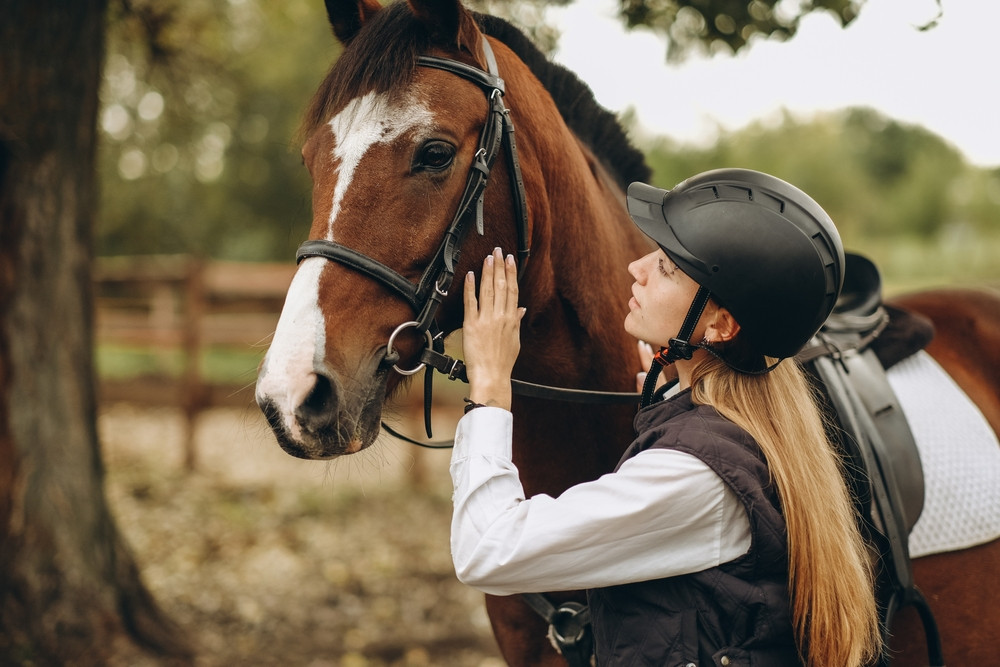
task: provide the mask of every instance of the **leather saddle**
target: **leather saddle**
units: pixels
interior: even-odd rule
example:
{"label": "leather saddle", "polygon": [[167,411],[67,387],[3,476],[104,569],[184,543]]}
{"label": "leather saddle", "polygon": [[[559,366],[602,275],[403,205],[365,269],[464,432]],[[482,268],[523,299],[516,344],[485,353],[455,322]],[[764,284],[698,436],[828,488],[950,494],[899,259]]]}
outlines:
{"label": "leather saddle", "polygon": [[[923,621],[931,665],[943,665],[937,628],[929,606],[913,580],[907,539],[921,512],[924,500],[924,479],[919,455],[913,435],[886,376],[887,368],[922,349],[934,335],[930,320],[882,304],[881,278],[875,265],[863,256],[848,253],[844,288],[832,315],[817,335],[797,357],[819,382],[833,424],[832,441],[840,446],[846,478],[868,539],[877,547],[879,558],[876,584],[886,645],[894,613],[903,606],[915,605]],[[889,665],[887,651],[880,662]]]}

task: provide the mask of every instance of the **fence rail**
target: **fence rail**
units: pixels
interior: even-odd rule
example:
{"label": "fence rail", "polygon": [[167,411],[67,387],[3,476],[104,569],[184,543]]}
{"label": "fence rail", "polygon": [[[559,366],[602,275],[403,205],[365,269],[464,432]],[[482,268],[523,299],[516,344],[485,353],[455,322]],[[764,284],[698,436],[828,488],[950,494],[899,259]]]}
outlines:
{"label": "fence rail", "polygon": [[212,383],[201,371],[205,349],[220,347],[249,352],[262,349],[270,339],[294,271],[294,265],[208,261],[184,255],[98,258],[94,274],[96,297],[95,325],[97,345],[135,346],[156,352],[175,351],[182,357],[180,374],[163,373],[119,379],[101,378],[101,400],[178,406],[186,417],[185,466],[195,468],[194,430],[199,413],[209,407],[224,405],[248,405],[252,400],[252,382]]}
{"label": "fence rail", "polygon": [[[147,352],[180,355],[180,370],[123,378],[101,377],[100,401],[178,407],[184,415],[184,464],[189,470],[198,467],[195,434],[199,414],[207,408],[222,406],[248,407],[253,405],[254,361],[249,354],[245,377],[225,382],[212,381],[202,373],[203,361],[209,348],[262,354],[273,335],[295,265],[209,261],[183,255],[98,258],[94,274],[96,297],[95,327],[97,345],[135,347]],[[434,393],[435,436],[451,433],[461,412],[463,389],[444,382]],[[417,381],[412,392],[404,390],[394,402],[393,423],[416,436],[422,433],[423,383]],[[410,482],[418,486],[426,481],[425,450],[413,448],[413,462],[408,471]]]}

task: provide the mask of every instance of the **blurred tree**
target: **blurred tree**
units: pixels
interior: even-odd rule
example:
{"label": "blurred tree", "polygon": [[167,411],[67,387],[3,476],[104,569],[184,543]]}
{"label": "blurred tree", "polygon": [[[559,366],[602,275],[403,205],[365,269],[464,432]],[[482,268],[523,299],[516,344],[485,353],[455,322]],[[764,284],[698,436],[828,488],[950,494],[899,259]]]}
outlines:
{"label": "blurred tree", "polygon": [[111,11],[109,53],[102,92],[103,109],[100,121],[104,139],[99,163],[105,188],[99,227],[99,254],[169,253],[182,252],[236,259],[292,259],[295,247],[307,231],[310,202],[308,174],[302,166],[295,135],[301,111],[337,53],[321,3],[310,0],[291,0],[279,4],[248,0],[229,2],[210,0],[167,1],[134,0]]}
{"label": "blurred tree", "polygon": [[955,223],[982,230],[993,229],[1000,214],[1000,177],[968,164],[956,148],[926,129],[895,121],[870,108],[853,108],[800,121],[787,113],[777,121],[758,122],[736,132],[723,132],[711,147],[699,149],[655,139],[646,154],[659,185],[672,188],[680,179],[706,169],[727,166],[740,166],[768,171],[795,183],[815,197],[832,215],[845,238],[860,243],[865,239],[909,236],[930,240]]}
{"label": "blurred tree", "polygon": [[98,447],[92,349],[91,233],[96,196],[94,173],[99,84],[104,43],[105,0],[8,0],[0,5],[0,665],[106,664],[112,656],[133,664],[145,650],[183,657],[188,651],[175,627],[162,614],[143,585],[133,559],[113,521],[103,493],[104,472]]}
{"label": "blurred tree", "polygon": [[[306,230],[310,207],[308,174],[301,168],[295,133],[300,113],[337,54],[321,1],[305,0],[267,3],[260,0],[121,0],[112,6],[108,57],[103,90],[101,173],[105,191],[98,226],[98,254],[186,253],[233,259],[264,259],[289,261]],[[754,35],[784,37],[792,34],[799,16],[809,11],[835,11],[845,25],[858,13],[858,0],[815,0],[788,17],[774,8],[775,0],[622,0],[622,18],[629,26],[647,26],[664,34],[674,56],[699,48],[714,49],[723,43],[737,51]],[[553,50],[559,35],[544,19],[545,7],[553,3],[540,0],[469,0],[475,10],[503,16],[525,29],[543,49]]]}
{"label": "blurred tree", "polygon": [[628,27],[647,27],[667,38],[667,59],[678,60],[694,50],[736,52],[745,47],[755,38],[768,38],[787,39],[795,34],[798,23],[805,14],[815,11],[828,11],[845,27],[856,18],[863,4],[863,0],[803,0],[796,9],[790,10],[788,3],[782,3],[777,0],[620,0],[621,6],[620,14]]}

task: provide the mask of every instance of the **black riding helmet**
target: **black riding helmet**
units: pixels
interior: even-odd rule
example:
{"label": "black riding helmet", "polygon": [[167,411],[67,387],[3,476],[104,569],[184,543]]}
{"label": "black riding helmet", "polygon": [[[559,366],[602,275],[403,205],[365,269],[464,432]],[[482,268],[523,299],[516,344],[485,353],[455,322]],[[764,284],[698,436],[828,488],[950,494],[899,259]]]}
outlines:
{"label": "black riding helmet", "polygon": [[[688,179],[669,191],[636,182],[628,187],[628,210],[636,225],[662,248],[678,267],[706,291],[732,314],[741,327],[741,337],[755,353],[781,359],[795,355],[823,324],[835,306],[843,281],[845,257],[840,235],[829,217],[813,199],[787,182],[764,173],[745,169],[727,168],[705,172]],[[670,343],[680,342],[682,357],[687,338],[680,335]],[[698,317],[703,302],[696,313],[689,312],[689,319]]]}

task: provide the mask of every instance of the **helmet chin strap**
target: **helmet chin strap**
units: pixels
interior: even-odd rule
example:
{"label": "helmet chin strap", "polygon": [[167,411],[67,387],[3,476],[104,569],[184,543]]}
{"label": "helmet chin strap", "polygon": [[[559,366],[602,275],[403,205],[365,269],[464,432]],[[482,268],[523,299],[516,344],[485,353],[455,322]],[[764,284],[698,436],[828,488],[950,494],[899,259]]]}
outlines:
{"label": "helmet chin strap", "polygon": [[640,409],[651,404],[655,390],[657,379],[663,367],[673,363],[678,359],[690,360],[694,352],[700,345],[691,343],[690,339],[698,322],[712,294],[705,286],[700,286],[688,310],[687,314],[678,334],[669,340],[668,346],[659,350],[653,357],[653,361],[644,382],[640,404]]}

